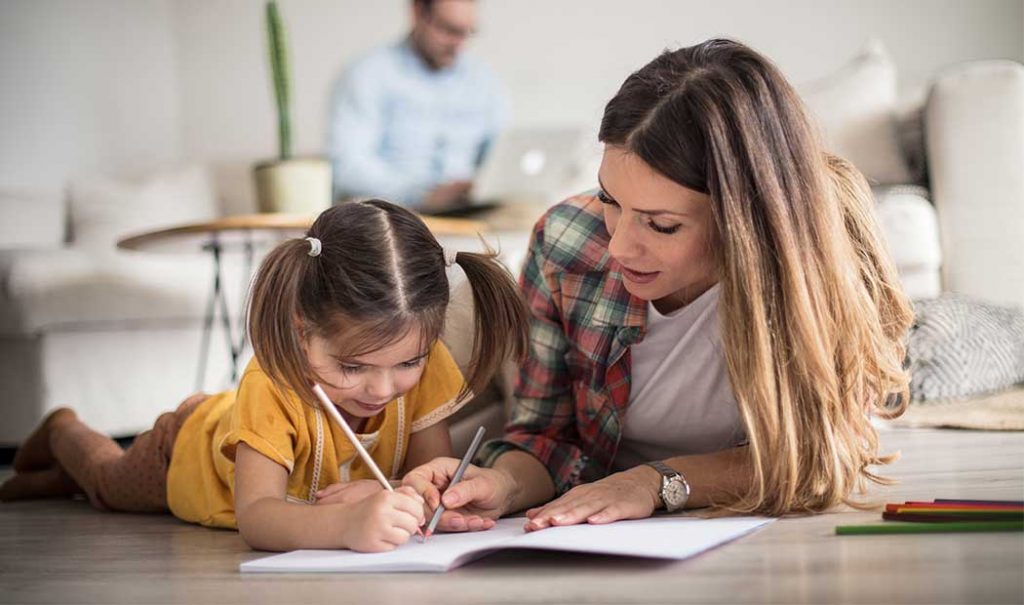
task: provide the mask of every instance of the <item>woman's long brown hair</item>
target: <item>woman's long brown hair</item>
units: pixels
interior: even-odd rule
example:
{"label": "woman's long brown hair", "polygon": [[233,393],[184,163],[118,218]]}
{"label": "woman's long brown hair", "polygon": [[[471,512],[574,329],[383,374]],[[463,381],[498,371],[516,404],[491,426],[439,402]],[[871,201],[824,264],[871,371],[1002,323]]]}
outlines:
{"label": "woman's long brown hair", "polygon": [[[259,365],[278,385],[294,390],[304,402],[316,405],[310,384],[317,379],[303,352],[302,335],[316,335],[329,339],[343,337],[346,356],[357,357],[387,346],[418,327],[426,348],[441,335],[450,294],[443,248],[424,223],[411,211],[379,199],[336,205],[321,214],[306,234],[321,241],[320,255],[310,257],[311,243],[302,237],[285,241],[272,250],[261,264],[251,288],[247,322],[250,340]],[[528,314],[515,281],[490,253],[458,252],[456,259],[468,278],[475,306],[475,329],[473,350],[467,381],[460,398],[481,390],[505,358],[521,358],[527,350]]]}
{"label": "woman's long brown hair", "polygon": [[600,141],[632,152],[661,174],[683,186],[711,196],[722,280],[720,322],[731,384],[747,431],[753,480],[749,490],[722,504],[731,510],[775,515],[827,509],[841,502],[860,505],[850,494],[864,490],[866,480],[885,482],[868,468],[892,460],[879,455],[877,435],[869,415],[898,416],[907,400],[908,373],[904,370],[904,338],[913,316],[875,222],[872,196],[865,180],[851,164],[825,152],[797,94],[771,62],[744,45],[728,40],[714,40],[663,54],[629,77],[607,106],[600,132]]}

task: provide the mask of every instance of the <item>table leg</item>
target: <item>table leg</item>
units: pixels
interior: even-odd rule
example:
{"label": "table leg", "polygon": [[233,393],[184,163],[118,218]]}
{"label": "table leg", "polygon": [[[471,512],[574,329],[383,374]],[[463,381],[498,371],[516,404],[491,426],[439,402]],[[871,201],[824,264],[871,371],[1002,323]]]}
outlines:
{"label": "table leg", "polygon": [[210,252],[213,258],[213,282],[205,313],[200,348],[195,391],[204,391],[205,372],[208,359],[210,340],[216,309],[216,303],[221,294],[220,276],[221,272],[221,261],[220,257],[221,247],[215,237],[210,243],[204,244],[203,249]]}
{"label": "table leg", "polygon": [[254,246],[251,232],[247,232],[244,244],[244,269],[240,291],[240,296],[238,316],[238,340],[235,348],[237,357],[240,358],[245,349],[247,344],[246,304],[253,274],[254,254]]}
{"label": "table leg", "polygon": [[219,304],[221,315],[221,319],[231,360],[231,383],[233,384],[237,378],[237,367],[238,353],[233,335],[233,328],[230,316],[226,294],[222,292],[219,298]]}

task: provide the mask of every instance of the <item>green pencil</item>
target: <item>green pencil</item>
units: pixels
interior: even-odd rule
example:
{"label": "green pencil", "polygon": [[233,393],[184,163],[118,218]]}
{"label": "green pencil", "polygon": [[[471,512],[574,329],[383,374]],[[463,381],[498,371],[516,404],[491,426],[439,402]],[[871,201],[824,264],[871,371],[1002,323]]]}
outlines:
{"label": "green pencil", "polygon": [[965,521],[963,522],[933,523],[902,523],[894,522],[879,524],[837,526],[835,530],[836,535],[902,534],[931,533],[995,532],[1000,531],[1024,531],[1024,522],[1018,521]]}

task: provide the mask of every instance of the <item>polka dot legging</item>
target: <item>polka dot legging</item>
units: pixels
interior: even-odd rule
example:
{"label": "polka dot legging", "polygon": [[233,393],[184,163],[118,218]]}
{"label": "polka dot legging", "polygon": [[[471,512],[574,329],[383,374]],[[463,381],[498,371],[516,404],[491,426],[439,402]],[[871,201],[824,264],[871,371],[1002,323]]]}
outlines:
{"label": "polka dot legging", "polygon": [[175,438],[187,418],[207,396],[202,393],[187,398],[175,411],[162,414],[151,429],[137,436],[129,448],[123,449],[111,439],[80,422],[64,427],[50,439],[55,459],[84,491],[93,505],[100,509],[128,512],[162,512],[168,510],[166,480]]}

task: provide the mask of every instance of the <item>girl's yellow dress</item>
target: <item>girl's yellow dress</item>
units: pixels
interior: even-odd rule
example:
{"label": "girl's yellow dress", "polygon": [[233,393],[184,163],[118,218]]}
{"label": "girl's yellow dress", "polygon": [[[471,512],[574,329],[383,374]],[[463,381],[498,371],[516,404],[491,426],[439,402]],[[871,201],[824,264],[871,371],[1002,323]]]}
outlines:
{"label": "girl's yellow dress", "polygon": [[[283,390],[272,382],[253,359],[246,369],[236,390],[216,394],[200,404],[185,422],[175,442],[167,480],[168,505],[173,514],[183,520],[213,527],[237,528],[234,507],[234,458],[238,443],[243,442],[288,470],[287,500],[312,504],[316,491],[330,484],[345,481],[374,478],[340,428],[318,407],[302,404],[292,389]],[[431,349],[420,382],[406,394],[390,402],[382,413],[369,419],[359,439],[381,470],[392,478],[399,478],[411,434],[430,426],[454,413],[469,399],[457,398],[465,380],[446,347],[439,340]]]}

